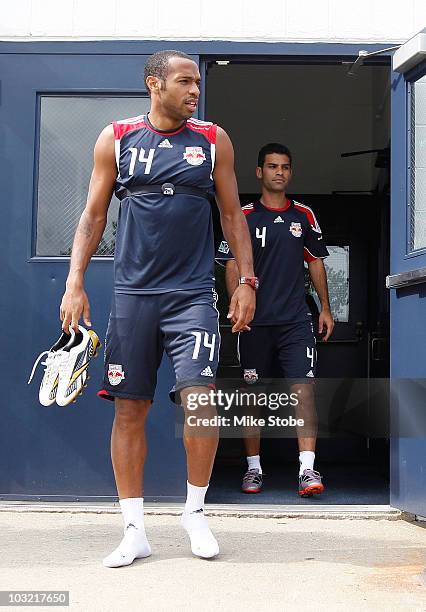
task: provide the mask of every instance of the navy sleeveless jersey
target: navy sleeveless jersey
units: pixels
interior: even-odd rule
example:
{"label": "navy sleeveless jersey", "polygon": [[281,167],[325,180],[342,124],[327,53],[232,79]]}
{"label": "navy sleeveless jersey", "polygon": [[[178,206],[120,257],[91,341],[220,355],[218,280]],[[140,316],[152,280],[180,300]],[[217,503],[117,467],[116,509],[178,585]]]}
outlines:
{"label": "navy sleeveless jersey", "polygon": [[115,149],[118,172],[115,188],[116,195],[121,200],[116,239],[114,272],[116,293],[137,294],[163,293],[172,291],[210,288],[214,286],[214,250],[211,205],[207,199],[197,195],[176,194],[172,196],[166,196],[161,193],[134,195],[128,195],[128,191],[135,192],[140,188],[150,184],[157,185],[171,183],[177,186],[194,187],[214,194],[213,174],[217,125],[189,118],[177,131],[167,132],[156,130],[145,115],[136,117],[114,122]]}
{"label": "navy sleeveless jersey", "polygon": [[[304,277],[304,261],[309,262],[328,255],[320,227],[311,208],[295,201],[287,200],[286,205],[280,209],[266,207],[259,201],[242,207],[247,219],[252,242],[255,274],[259,277],[259,288],[257,292],[255,317],[250,325],[257,326],[283,325],[309,320],[311,315],[306,303]],[[222,261],[234,258],[225,240],[221,242],[215,259]]]}

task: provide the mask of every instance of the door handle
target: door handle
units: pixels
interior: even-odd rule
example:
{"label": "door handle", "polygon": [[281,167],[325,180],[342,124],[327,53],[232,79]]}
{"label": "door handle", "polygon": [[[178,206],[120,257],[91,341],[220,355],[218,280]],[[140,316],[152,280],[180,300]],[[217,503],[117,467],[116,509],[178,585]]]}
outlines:
{"label": "door handle", "polygon": [[371,357],[373,361],[379,361],[383,358],[380,355],[380,342],[384,342],[382,341],[385,339],[378,337],[371,339]]}
{"label": "door handle", "polygon": [[358,341],[361,341],[363,336],[363,327],[364,323],[361,321],[357,321],[355,327],[355,334],[357,338]]}

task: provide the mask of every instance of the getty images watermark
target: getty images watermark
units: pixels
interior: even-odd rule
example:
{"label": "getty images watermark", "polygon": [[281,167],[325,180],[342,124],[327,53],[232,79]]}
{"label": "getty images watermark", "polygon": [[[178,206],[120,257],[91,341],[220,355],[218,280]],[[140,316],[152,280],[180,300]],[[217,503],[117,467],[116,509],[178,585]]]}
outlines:
{"label": "getty images watermark", "polygon": [[[211,389],[209,392],[189,394],[187,398],[187,408],[192,412],[209,406],[228,413],[232,408],[255,409],[268,408],[273,411],[283,408],[296,407],[299,403],[298,393],[274,393],[241,391],[237,389],[231,392],[226,392],[220,389],[216,390]],[[186,425],[194,427],[262,427],[266,426],[275,427],[304,427],[304,419],[297,419],[291,415],[284,417],[280,417],[276,415],[270,415],[266,418],[261,417],[257,414],[249,414],[235,414],[230,416],[218,415],[207,417],[194,414],[186,416]]]}

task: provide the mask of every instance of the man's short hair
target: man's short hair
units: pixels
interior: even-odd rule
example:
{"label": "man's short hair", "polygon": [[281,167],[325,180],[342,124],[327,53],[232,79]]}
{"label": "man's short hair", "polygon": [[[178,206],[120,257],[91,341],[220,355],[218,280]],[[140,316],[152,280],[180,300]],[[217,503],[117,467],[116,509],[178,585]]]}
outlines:
{"label": "man's short hair", "polygon": [[265,161],[266,155],[271,154],[276,154],[287,155],[289,159],[291,166],[292,162],[292,155],[289,149],[285,145],[278,143],[268,143],[261,148],[258,154],[258,166],[262,168]]}
{"label": "man's short hair", "polygon": [[154,76],[159,78],[163,81],[166,80],[169,70],[169,59],[175,57],[187,59],[194,61],[190,56],[183,52],[176,50],[164,50],[155,53],[148,58],[144,68],[144,81],[148,92],[150,91],[146,81],[148,76]]}

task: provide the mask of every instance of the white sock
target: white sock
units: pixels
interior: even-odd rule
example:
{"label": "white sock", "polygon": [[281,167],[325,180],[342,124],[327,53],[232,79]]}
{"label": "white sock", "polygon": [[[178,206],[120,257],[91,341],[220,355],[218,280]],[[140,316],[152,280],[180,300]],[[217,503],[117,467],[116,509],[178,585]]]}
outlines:
{"label": "white sock", "polygon": [[187,481],[187,498],[181,520],[182,525],[188,534],[190,539],[192,553],[197,556],[204,558],[210,558],[216,556],[219,552],[219,546],[208,526],[206,518],[204,515],[204,501],[208,486],[200,487],[191,484]]}
{"label": "white sock", "polygon": [[151,549],[146,537],[143,512],[143,498],[129,498],[120,500],[120,504],[124,525],[124,536],[118,547],[109,555],[103,559],[103,565],[107,567],[114,568],[129,565],[137,558],[143,558],[151,555]]}
{"label": "white sock", "polygon": [[301,451],[299,454],[300,469],[299,470],[299,476],[302,475],[302,474],[305,469],[309,469],[313,470],[314,468],[315,452],[311,451]]}
{"label": "white sock", "polygon": [[248,469],[258,469],[260,474],[262,474],[262,470],[260,462],[260,455],[256,455],[254,456],[247,456]]}

